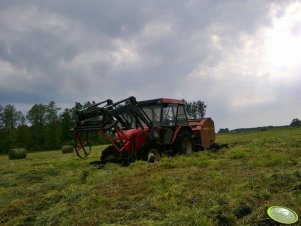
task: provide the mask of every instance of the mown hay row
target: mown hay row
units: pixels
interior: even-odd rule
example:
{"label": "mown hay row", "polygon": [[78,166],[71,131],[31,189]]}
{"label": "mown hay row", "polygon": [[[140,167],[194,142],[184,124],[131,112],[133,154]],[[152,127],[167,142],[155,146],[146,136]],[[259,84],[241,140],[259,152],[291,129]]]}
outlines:
{"label": "mown hay row", "polygon": [[62,152],[63,154],[68,153],[73,153],[74,149],[75,148],[71,145],[64,145],[66,146],[62,146]]}
{"label": "mown hay row", "polygon": [[20,148],[18,149],[11,149],[8,153],[9,159],[12,160],[17,159],[21,159],[26,158],[27,154],[26,150],[24,148]]}

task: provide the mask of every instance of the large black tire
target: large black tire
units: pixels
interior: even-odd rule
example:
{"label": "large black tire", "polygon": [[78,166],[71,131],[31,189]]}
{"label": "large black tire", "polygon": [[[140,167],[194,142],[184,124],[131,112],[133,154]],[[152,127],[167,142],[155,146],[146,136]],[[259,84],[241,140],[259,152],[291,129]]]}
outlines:
{"label": "large black tire", "polygon": [[111,145],[109,146],[102,151],[102,154],[100,158],[100,163],[103,164],[108,163],[106,162],[121,163],[122,161],[122,157],[120,153]]}
{"label": "large black tire", "polygon": [[192,136],[190,132],[186,130],[182,130],[184,131],[180,131],[176,140],[174,144],[174,150],[179,154],[183,154],[187,155],[192,154],[193,150],[194,146],[193,148]]}
{"label": "large black tire", "polygon": [[138,160],[139,159],[143,159],[141,160],[147,161],[151,163],[153,163],[157,161],[160,161],[161,157],[161,153],[160,150],[163,149],[159,147],[161,146],[154,143],[145,143],[142,147],[140,151],[138,152],[139,156]]}
{"label": "large black tire", "polygon": [[153,147],[154,148],[150,148],[147,153],[147,161],[151,163],[153,163],[159,161],[160,161],[161,157],[159,150],[157,148]]}
{"label": "large black tire", "polygon": [[121,158],[121,162],[122,166],[129,166],[131,162],[132,162],[134,161],[132,157],[125,151],[123,153],[122,151]]}

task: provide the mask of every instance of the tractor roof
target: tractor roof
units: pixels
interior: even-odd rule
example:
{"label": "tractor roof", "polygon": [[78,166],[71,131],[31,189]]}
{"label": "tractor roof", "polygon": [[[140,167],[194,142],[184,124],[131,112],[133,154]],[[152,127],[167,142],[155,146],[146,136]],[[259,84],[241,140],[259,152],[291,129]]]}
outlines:
{"label": "tractor roof", "polygon": [[141,101],[137,102],[140,104],[138,105],[145,106],[152,105],[169,104],[175,104],[184,105],[184,100],[177,99],[165,98],[157,98],[159,99],[154,99]]}

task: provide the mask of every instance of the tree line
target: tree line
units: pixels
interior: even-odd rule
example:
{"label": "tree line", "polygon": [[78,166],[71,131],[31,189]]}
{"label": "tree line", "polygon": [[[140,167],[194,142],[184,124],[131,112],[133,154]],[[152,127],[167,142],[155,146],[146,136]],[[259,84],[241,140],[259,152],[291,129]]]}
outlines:
{"label": "tree line", "polygon": [[[77,118],[76,111],[90,106],[96,103],[94,101],[90,102],[89,101],[83,104],[76,102],[74,107],[61,110],[61,108],[57,107],[54,101],[52,101],[47,104],[37,104],[33,105],[26,115],[16,109],[14,105],[9,104],[3,107],[0,104],[0,153],[6,153],[13,148],[25,148],[28,150],[44,150],[59,149],[62,145],[73,144],[73,134],[71,130],[76,123]],[[186,102],[186,108],[189,118],[195,118],[204,117],[206,109],[206,105],[201,101],[194,101],[192,102]],[[105,142],[104,138],[99,136],[93,135],[93,138],[92,142],[100,144]]]}
{"label": "tree line", "polygon": [[290,124],[291,127],[300,127],[301,125],[301,120],[297,119],[299,118],[294,118]]}
{"label": "tree line", "polygon": [[185,100],[185,105],[188,118],[193,119],[200,118],[204,118],[205,116],[207,106],[206,105],[204,101],[198,100],[199,101],[186,102]]}
{"label": "tree line", "polygon": [[295,127],[301,127],[301,120],[297,119],[299,118],[294,118],[290,124],[289,125],[279,126],[265,126],[261,127],[245,128],[234,129],[230,131],[228,128],[220,128],[218,132],[219,133],[237,132],[246,131],[265,131],[269,129],[278,128]]}
{"label": "tree line", "polygon": [[[76,122],[76,114],[75,112],[83,108],[90,106],[95,103],[89,101],[83,104],[76,102],[74,107],[70,109],[66,108],[61,112],[61,108],[57,107],[53,100],[46,105],[42,104],[36,104],[28,111],[26,115],[16,109],[14,105],[7,105],[3,107],[0,104],[0,153],[6,153],[12,148],[24,147],[28,150],[44,150],[59,149],[62,145],[73,144],[73,134],[71,130],[74,126]],[[103,143],[104,141],[103,137],[95,138],[95,142]]]}

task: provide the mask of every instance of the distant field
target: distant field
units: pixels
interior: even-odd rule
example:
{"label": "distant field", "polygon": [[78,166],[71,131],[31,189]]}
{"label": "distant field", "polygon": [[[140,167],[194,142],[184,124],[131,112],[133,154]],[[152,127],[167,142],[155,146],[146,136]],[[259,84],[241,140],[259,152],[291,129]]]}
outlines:
{"label": "distant field", "polygon": [[276,205],[286,206],[301,214],[301,128],[288,128],[254,132],[232,133],[217,135],[217,143],[229,143],[229,148],[214,152],[204,151],[188,156],[164,157],[159,163],[151,164],[146,162],[138,161],[125,168],[116,164],[108,164],[101,169],[97,169],[88,163],[97,160],[103,147],[94,148],[90,157],[85,160],[78,159],[75,154],[63,154],[59,151],[51,151],[27,154],[27,159],[19,160],[8,160],[8,156],[0,156],[0,225],[158,225],[274,225],[267,218],[266,211],[269,206]]}

